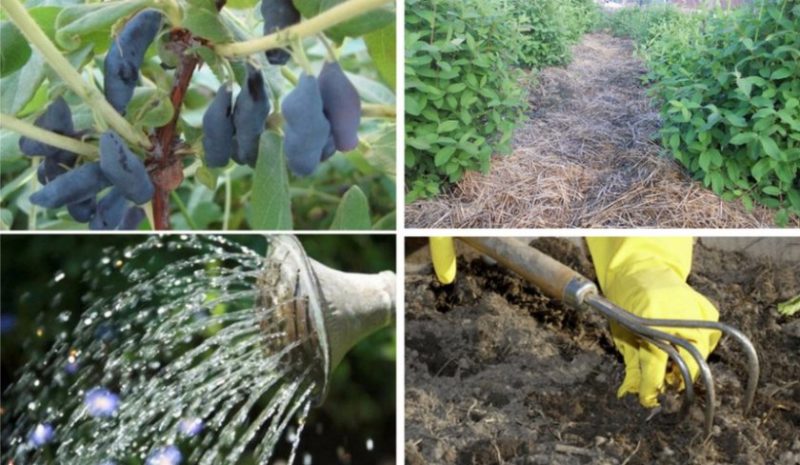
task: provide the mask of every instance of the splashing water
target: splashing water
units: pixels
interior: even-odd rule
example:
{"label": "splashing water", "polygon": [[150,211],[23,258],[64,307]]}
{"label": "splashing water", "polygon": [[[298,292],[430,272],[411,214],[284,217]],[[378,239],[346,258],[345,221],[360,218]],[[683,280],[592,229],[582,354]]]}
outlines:
{"label": "splashing water", "polygon": [[[43,360],[30,361],[6,395],[3,436],[3,464],[49,463],[79,465],[121,464],[133,461],[147,465],[208,464],[235,464],[247,451],[261,464],[267,463],[282,433],[293,420],[297,423],[288,463],[293,462],[302,429],[311,406],[324,388],[324,376],[311,334],[289,339],[283,309],[306,303],[298,277],[300,264],[291,259],[290,244],[279,237],[269,239],[267,257],[220,237],[156,236],[121,252],[110,250],[87,277],[93,288],[102,290],[104,282],[118,275],[126,279],[126,290],[102,301],[92,293],[85,297],[91,302],[72,334],[62,334]],[[53,280],[62,281],[64,273],[59,273]],[[70,320],[68,312],[58,319]]]}

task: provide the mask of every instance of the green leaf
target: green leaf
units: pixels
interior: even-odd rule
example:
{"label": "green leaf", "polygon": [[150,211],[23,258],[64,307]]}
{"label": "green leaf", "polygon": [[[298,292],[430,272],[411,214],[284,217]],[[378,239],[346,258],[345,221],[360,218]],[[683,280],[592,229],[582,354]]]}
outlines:
{"label": "green leaf", "polygon": [[450,120],[443,122],[438,126],[437,131],[440,134],[450,132],[456,130],[459,126],[459,122],[456,120]]}
{"label": "green leaf", "polygon": [[754,178],[759,182],[767,173],[773,169],[773,164],[771,158],[762,158],[751,167],[751,173]]}
{"label": "green leaf", "polygon": [[800,312],[800,295],[798,295],[784,302],[777,303],[777,309],[780,314],[787,316],[791,316],[799,312]]}
{"label": "green leaf", "polygon": [[750,142],[755,139],[755,134],[751,132],[744,132],[737,135],[730,139],[730,143],[734,145],[742,145]]}
{"label": "green leaf", "polygon": [[354,185],[343,196],[338,206],[330,229],[335,230],[363,230],[371,228],[371,224],[368,201],[362,190],[358,186]]}
{"label": "green leaf", "polygon": [[447,163],[456,150],[456,146],[449,146],[442,149],[437,152],[434,158],[434,164],[438,167],[443,165]]}
{"label": "green leaf", "polygon": [[775,196],[780,196],[782,191],[777,187],[773,186],[766,186],[762,188],[762,192],[763,192],[768,195]]}
{"label": "green leaf", "polygon": [[259,3],[259,0],[228,0],[225,4],[225,8],[238,9],[248,9],[254,6]]}
{"label": "green leaf", "polygon": [[748,212],[752,211],[754,207],[752,198],[748,195],[744,194],[741,198],[743,204],[745,208]]}
{"label": "green leaf", "polygon": [[222,22],[217,12],[209,10],[203,7],[194,5],[190,3],[184,9],[183,26],[194,34],[193,35],[207,39],[215,43],[223,43],[230,42],[232,38],[231,34]]}
{"label": "green leaf", "polygon": [[394,23],[380,29],[370,32],[364,36],[368,51],[381,77],[387,84],[390,88],[395,89],[396,85],[396,35]]}
{"label": "green leaf", "polygon": [[63,8],[59,6],[39,6],[31,8],[28,12],[34,20],[51,40],[55,41],[55,28],[56,20]]}
{"label": "green leaf", "polygon": [[372,229],[375,230],[394,230],[396,227],[396,211],[392,211],[379,219],[373,224]]}
{"label": "green leaf", "polygon": [[779,160],[783,160],[784,156],[782,152],[777,145],[773,138],[766,136],[761,136],[760,140],[766,154],[774,159]]}
{"label": "green leaf", "polygon": [[195,173],[195,176],[198,181],[212,191],[216,190],[217,182],[217,177],[212,170],[205,166],[201,166]]}
{"label": "green leaf", "polygon": [[174,110],[170,98],[166,91],[150,87],[145,88],[141,87],[136,89],[126,112],[126,118],[130,120],[135,126],[145,128],[160,127],[165,125],[173,118]]}
{"label": "green leaf", "polygon": [[773,71],[770,77],[773,80],[783,79],[788,77],[792,75],[792,71],[788,68],[784,67]]}
{"label": "green leaf", "polygon": [[57,17],[55,26],[56,32],[55,36],[57,44],[68,50],[73,50],[78,48],[85,42],[109,41],[111,34],[111,26],[117,21],[134,13],[146,7],[151,2],[148,0],[121,0],[108,2],[76,5],[64,8]]}
{"label": "green leaf", "polygon": [[[395,13],[392,7],[387,7],[366,13],[328,29],[325,32],[330,38],[339,43],[343,41],[345,37],[359,37],[389,25],[394,25],[395,21]],[[304,18],[311,18],[347,0],[293,0],[293,2]]]}
{"label": "green leaf", "polygon": [[2,43],[2,47],[0,47],[0,77],[4,77],[22,68],[28,61],[31,56],[31,49],[26,39],[13,23],[9,21],[2,21],[0,24],[0,43]]}
{"label": "green leaf", "polygon": [[41,85],[45,78],[47,68],[40,54],[33,54],[23,68],[9,76],[0,80],[0,111],[7,114],[17,115],[36,94],[42,88]]}
{"label": "green leaf", "polygon": [[289,230],[293,227],[288,175],[282,148],[282,139],[280,135],[272,131],[265,131],[260,138],[259,154],[253,178],[250,225],[253,229],[262,230]]}

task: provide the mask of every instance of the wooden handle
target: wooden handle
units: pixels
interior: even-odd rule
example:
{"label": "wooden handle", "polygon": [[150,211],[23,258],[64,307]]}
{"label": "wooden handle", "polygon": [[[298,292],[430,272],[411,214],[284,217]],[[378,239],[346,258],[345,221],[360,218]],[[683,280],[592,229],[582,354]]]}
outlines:
{"label": "wooden handle", "polygon": [[540,251],[512,238],[463,237],[459,239],[484,254],[492,258],[505,267],[515,272],[536,286],[548,296],[568,302],[572,300],[568,292],[570,283],[576,281],[585,282],[589,281],[579,273]]}

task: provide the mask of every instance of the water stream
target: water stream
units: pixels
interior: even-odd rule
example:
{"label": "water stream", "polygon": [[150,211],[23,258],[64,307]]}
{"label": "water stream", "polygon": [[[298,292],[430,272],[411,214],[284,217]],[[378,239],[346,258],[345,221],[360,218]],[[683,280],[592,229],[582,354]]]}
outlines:
{"label": "water stream", "polygon": [[[304,339],[289,341],[280,308],[301,299],[286,270],[280,243],[270,242],[267,257],[220,237],[186,236],[155,236],[123,250],[112,249],[84,275],[93,290],[84,297],[87,309],[81,313],[63,312],[59,319],[76,327],[71,333],[63,332],[44,359],[31,361],[3,396],[4,420],[2,464],[126,465],[235,464],[246,454],[254,456],[259,464],[267,464],[286,427],[293,427],[290,464],[293,460],[307,415],[323,384],[316,356],[308,351]],[[104,284],[113,277],[126,279],[125,290],[103,299]],[[63,274],[56,274],[54,281],[63,280]]]}

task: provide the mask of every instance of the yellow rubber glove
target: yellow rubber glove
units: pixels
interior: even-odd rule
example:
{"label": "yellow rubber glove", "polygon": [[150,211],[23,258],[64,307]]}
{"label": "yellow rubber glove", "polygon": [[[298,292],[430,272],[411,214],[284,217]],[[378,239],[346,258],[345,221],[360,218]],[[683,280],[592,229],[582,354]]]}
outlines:
{"label": "yellow rubber glove", "polygon": [[[696,319],[710,321],[719,321],[718,311],[708,299],[691,288],[686,282],[691,267],[692,255],[692,238],[641,237],[637,238],[586,238],[602,290],[606,297],[622,308],[641,317],[665,319]],[[677,367],[667,372],[668,355],[650,343],[645,342],[617,324],[611,323],[611,331],[616,346],[623,356],[626,369],[625,378],[617,393],[619,398],[629,393],[638,393],[640,403],[646,407],[658,406],[657,396],[664,391],[666,384],[683,389],[683,382]],[[711,330],[657,327],[656,329],[687,339],[706,358],[716,346],[720,338],[719,331]],[[694,381],[698,374],[698,366],[685,349],[678,349],[685,361]]]}
{"label": "yellow rubber glove", "polygon": [[449,284],[454,281],[456,274],[456,256],[454,243],[452,237],[430,237],[429,242],[432,262],[438,280],[443,284]]}

